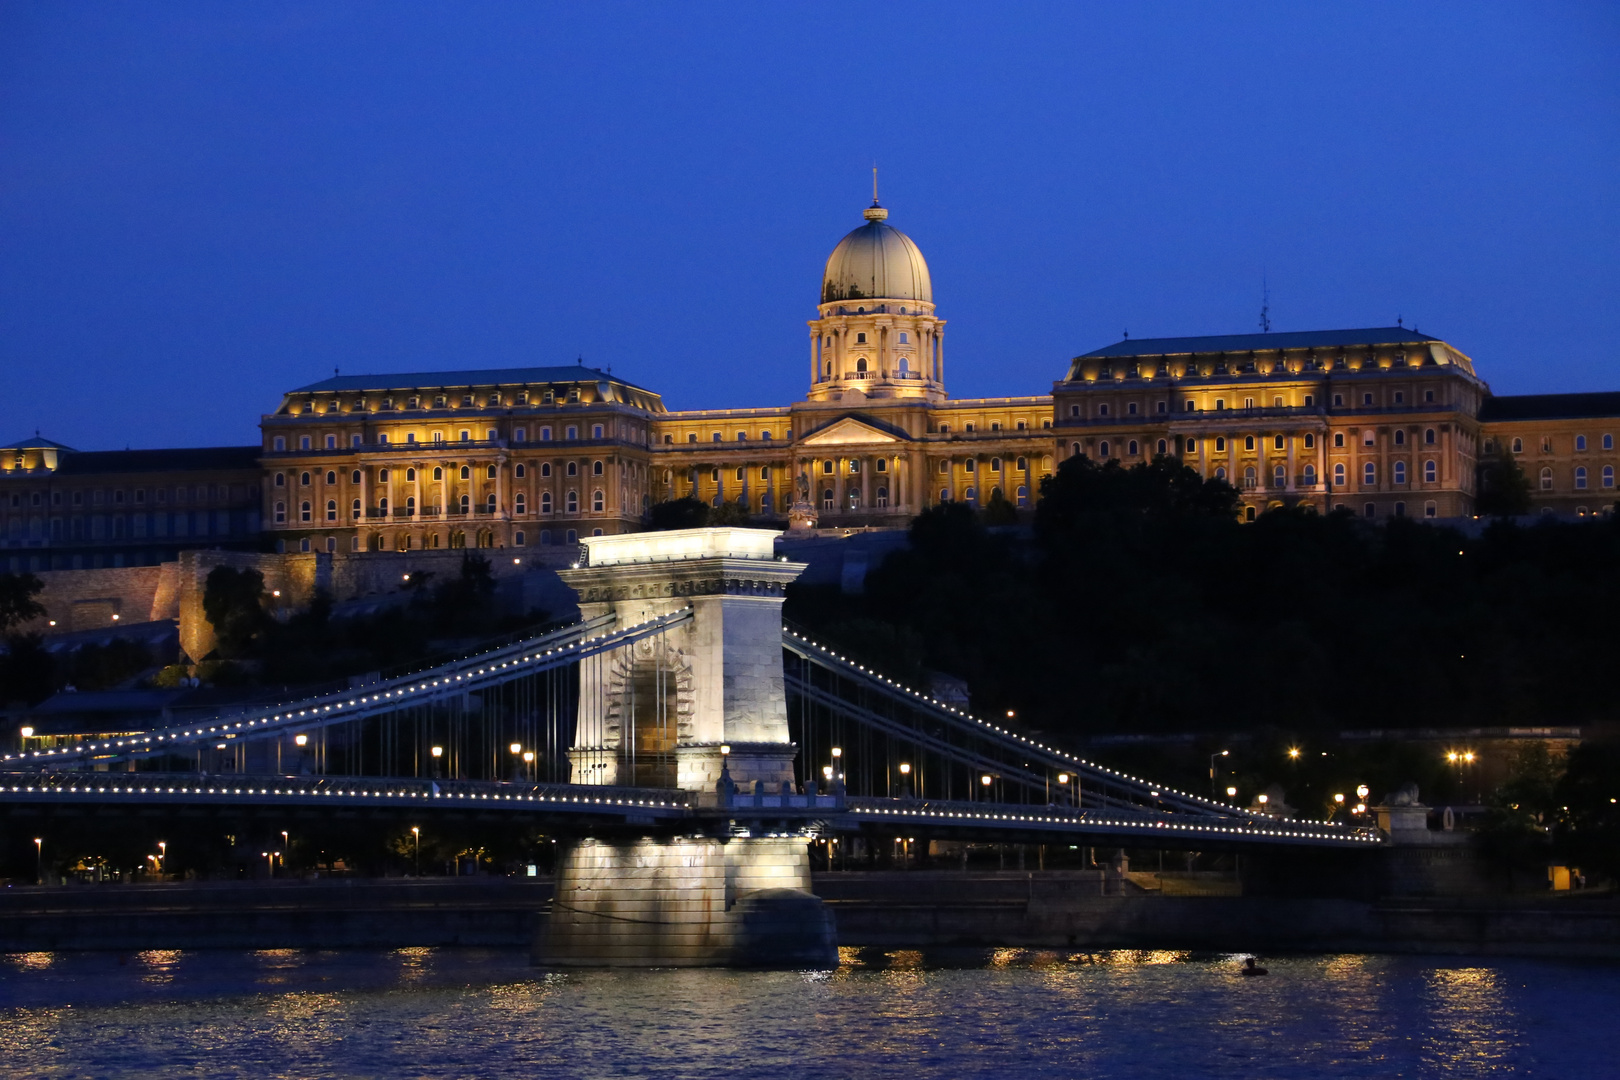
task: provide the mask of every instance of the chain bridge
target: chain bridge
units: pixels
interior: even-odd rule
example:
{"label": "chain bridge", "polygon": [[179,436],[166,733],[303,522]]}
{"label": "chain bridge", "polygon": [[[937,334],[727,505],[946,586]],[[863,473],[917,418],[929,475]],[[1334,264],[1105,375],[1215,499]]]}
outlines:
{"label": "chain bridge", "polygon": [[907,836],[1239,850],[1280,846],[1363,848],[1383,843],[1376,830],[1272,818],[1106,768],[907,688],[781,622],[783,592],[804,566],[775,556],[772,531],[722,528],[590,538],[564,580],[579,593],[581,618],[435,667],[280,704],[0,757],[0,812],[138,807],[273,813],[288,809],[396,815],[419,823],[438,813],[526,820],[575,838],[560,857],[556,900],[537,955],[553,964],[728,963],[768,950],[780,960],[824,958],[833,943],[830,922],[809,890],[808,842]]}

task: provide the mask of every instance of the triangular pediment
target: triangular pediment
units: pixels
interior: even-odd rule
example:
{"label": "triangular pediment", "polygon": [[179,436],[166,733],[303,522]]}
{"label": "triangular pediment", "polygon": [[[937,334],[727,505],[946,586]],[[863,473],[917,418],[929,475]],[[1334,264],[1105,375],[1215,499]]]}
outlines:
{"label": "triangular pediment", "polygon": [[802,439],[800,445],[809,447],[822,446],[850,445],[894,444],[903,441],[892,433],[854,417],[845,417]]}

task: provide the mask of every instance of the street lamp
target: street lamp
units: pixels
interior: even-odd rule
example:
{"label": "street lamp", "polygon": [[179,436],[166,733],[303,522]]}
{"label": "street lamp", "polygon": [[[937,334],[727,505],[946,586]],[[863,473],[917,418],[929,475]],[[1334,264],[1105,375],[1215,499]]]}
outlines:
{"label": "street lamp", "polygon": [[1226,789],[1226,793],[1229,798],[1234,798],[1238,795],[1238,790],[1236,786],[1228,786]]}
{"label": "street lamp", "polygon": [[429,751],[433,760],[433,776],[436,780],[440,775],[440,766],[443,753],[443,746],[433,745]]}
{"label": "street lamp", "polygon": [[158,844],[160,851],[158,862],[158,866],[160,873],[165,870],[166,852],[166,842],[159,841]]}
{"label": "street lamp", "polygon": [[420,874],[420,831],[419,827],[413,826],[411,830],[413,834],[415,869],[415,876],[419,878]]}
{"label": "street lamp", "polygon": [[902,778],[901,784],[902,788],[901,797],[906,798],[911,797],[910,780],[912,769],[911,763],[903,762],[899,764],[898,769]]}
{"label": "street lamp", "polygon": [[1229,756],[1230,750],[1223,750],[1210,755],[1209,774],[1213,791],[1215,789],[1216,771],[1215,763],[1217,758]]}
{"label": "street lamp", "polygon": [[1288,757],[1293,761],[1297,761],[1301,754],[1301,750],[1297,747],[1290,747],[1287,752]]}
{"label": "street lamp", "polygon": [[43,885],[42,864],[42,838],[35,838],[34,841],[36,845],[36,884]]}

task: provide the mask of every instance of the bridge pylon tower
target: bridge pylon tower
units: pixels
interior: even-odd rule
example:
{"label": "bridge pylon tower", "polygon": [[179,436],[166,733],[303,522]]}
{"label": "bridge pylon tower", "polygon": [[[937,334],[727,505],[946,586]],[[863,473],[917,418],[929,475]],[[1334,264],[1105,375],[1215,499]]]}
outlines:
{"label": "bridge pylon tower", "polygon": [[623,625],[690,610],[690,618],[659,634],[582,663],[571,767],[574,783],[678,787],[715,806],[706,835],[676,837],[592,837],[571,843],[559,860],[553,910],[535,946],[536,961],[550,966],[819,966],[837,963],[831,916],[811,893],[807,834],[758,835],[728,819],[729,788],[782,796],[793,789],[795,748],[789,735],[782,654],[781,610],[786,588],[805,568],[774,555],[774,530],[707,528],[587,538],[581,564],[562,573],[588,619],[610,615]]}

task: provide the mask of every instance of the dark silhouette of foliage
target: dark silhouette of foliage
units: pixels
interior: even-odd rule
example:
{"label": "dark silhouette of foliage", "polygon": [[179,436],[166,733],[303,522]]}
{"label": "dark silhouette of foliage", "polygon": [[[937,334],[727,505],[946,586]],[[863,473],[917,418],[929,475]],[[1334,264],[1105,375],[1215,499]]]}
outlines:
{"label": "dark silhouette of foliage", "polygon": [[1481,516],[1508,517],[1525,515],[1531,513],[1531,483],[1513,455],[1504,447],[1495,456],[1482,458],[1476,468],[1476,509]]}
{"label": "dark silhouette of foliage", "polygon": [[712,506],[691,496],[678,499],[663,501],[652,505],[647,515],[649,529],[656,531],[707,527],[742,526],[749,524],[750,516],[746,508],[730,502],[723,502],[718,506]]}
{"label": "dark silhouette of foliage", "polygon": [[0,633],[8,633],[14,628],[46,615],[46,608],[38,602],[37,595],[43,590],[43,583],[32,573],[0,573]]}
{"label": "dark silhouette of foliage", "polygon": [[1405,518],[1372,523],[1347,513],[1277,508],[1248,525],[1238,521],[1236,492],[1165,459],[1129,468],[1070,461],[1045,483],[1032,530],[986,530],[971,508],[959,503],[932,508],[913,520],[909,550],[895,553],[867,576],[865,595],[847,596],[827,587],[790,589],[788,616],[829,637],[839,624],[861,625],[864,639],[878,638],[866,620],[894,626],[893,641],[921,641],[923,666],[966,679],[982,716],[1014,710],[1022,723],[1054,733],[1280,731],[1304,735],[1353,729],[1474,725],[1513,726],[1604,721],[1614,713],[1607,676],[1620,636],[1611,614],[1620,604],[1620,521],[1493,523],[1476,535]]}
{"label": "dark silhouette of foliage", "polygon": [[216,638],[216,651],[221,658],[236,658],[246,655],[254,640],[273,622],[264,607],[265,595],[263,575],[257,570],[219,566],[211,570],[205,582],[203,605],[205,616],[214,629]]}

